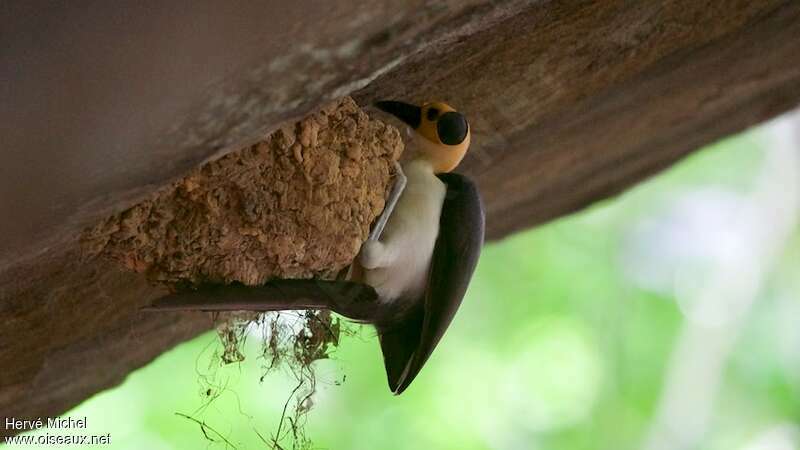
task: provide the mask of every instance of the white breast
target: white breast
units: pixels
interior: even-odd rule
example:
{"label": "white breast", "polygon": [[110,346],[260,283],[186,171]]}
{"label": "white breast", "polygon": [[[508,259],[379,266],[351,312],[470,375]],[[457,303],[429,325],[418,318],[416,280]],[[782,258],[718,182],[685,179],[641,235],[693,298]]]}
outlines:
{"label": "white breast", "polygon": [[421,160],[413,160],[402,167],[407,177],[407,184],[386,226],[380,240],[384,245],[384,250],[387,254],[386,265],[365,272],[365,281],[375,288],[383,302],[390,302],[400,299],[417,299],[424,291],[427,281],[430,263],[439,229],[439,219],[447,187],[434,174],[429,164]]}

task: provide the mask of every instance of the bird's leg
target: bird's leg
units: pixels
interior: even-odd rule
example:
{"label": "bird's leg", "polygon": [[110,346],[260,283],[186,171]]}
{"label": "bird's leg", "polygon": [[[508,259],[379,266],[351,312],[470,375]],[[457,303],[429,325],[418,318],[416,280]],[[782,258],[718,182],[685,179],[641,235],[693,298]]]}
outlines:
{"label": "bird's leg", "polygon": [[396,206],[398,201],[406,186],[407,180],[400,164],[395,161],[396,177],[395,182],[391,190],[383,211],[376,221],[375,225],[369,235],[368,239],[362,246],[359,258],[362,266],[367,269],[374,269],[385,266],[390,262],[391,258],[384,243],[379,240],[387,223]]}
{"label": "bird's leg", "polygon": [[377,220],[373,229],[369,234],[368,241],[377,241],[380,237],[396,205],[406,186],[407,180],[400,164],[395,161],[396,179],[385,205],[384,210]]}

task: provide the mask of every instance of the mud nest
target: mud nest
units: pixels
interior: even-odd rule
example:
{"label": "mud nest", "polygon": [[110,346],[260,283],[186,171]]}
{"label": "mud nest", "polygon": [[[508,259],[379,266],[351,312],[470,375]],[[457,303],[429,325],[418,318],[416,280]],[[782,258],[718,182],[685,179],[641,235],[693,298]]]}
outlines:
{"label": "mud nest", "polygon": [[[301,120],[273,132],[259,142],[204,165],[131,208],[110,217],[82,234],[83,251],[88,257],[110,259],[135,272],[144,273],[150,281],[172,287],[212,283],[262,284],[272,278],[334,278],[355,259],[374,219],[382,212],[397,161],[404,148],[398,129],[371,118],[347,97]],[[297,314],[299,325],[286,326],[280,312],[266,315],[244,312],[220,314],[214,318],[221,345],[216,357],[221,365],[244,361],[242,347],[251,325],[259,325],[268,330],[261,357],[268,362],[266,372],[278,366],[287,367],[298,382],[287,403],[276,432],[264,443],[280,449],[285,438],[304,447],[303,418],[311,407],[316,385],[312,363],[327,358],[339,341],[340,322],[327,311],[308,311]],[[295,398],[295,405],[287,411],[290,399]],[[185,416],[205,427],[201,420]]]}
{"label": "mud nest", "polygon": [[110,217],[83,234],[84,247],[90,254],[111,258],[131,270],[146,274],[149,280],[171,284],[196,284],[202,282],[240,282],[250,285],[261,284],[271,278],[332,278],[351,263],[366,238],[371,224],[382,210],[394,169],[393,162],[402,154],[403,146],[398,129],[368,117],[350,98],[345,98],[295,123],[281,128],[259,142],[201,166],[151,197],[125,211]]}

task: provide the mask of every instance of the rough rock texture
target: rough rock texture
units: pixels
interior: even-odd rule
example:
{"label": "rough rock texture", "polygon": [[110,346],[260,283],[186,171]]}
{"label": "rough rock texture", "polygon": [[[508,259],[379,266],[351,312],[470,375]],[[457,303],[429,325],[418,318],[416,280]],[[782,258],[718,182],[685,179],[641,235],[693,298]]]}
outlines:
{"label": "rough rock texture", "polygon": [[[0,307],[0,417],[36,417],[57,414],[97,391],[99,386],[113,386],[123,381],[132,367],[140,367],[153,359],[152,345],[167,349],[212,327],[211,317],[204,313],[154,315],[141,313],[137,310],[169,291],[146,282],[145,278],[101,259],[83,260],[77,246],[66,252],[40,258],[32,264],[22,265],[4,275]],[[10,434],[0,426],[0,435]]]}
{"label": "rough rock texture", "polygon": [[700,146],[785,111],[800,101],[800,2],[794,0],[714,0],[626,1],[514,0],[241,2],[193,1],[189,7],[178,2],[124,4],[97,2],[89,10],[76,3],[8,2],[0,19],[3,36],[0,77],[8,86],[0,103],[0,133],[4,155],[0,170],[0,315],[0,415],[34,416],[60,413],[97,391],[110,386],[169,347],[211,326],[206,314],[140,316],[136,309],[164,292],[139,276],[106,263],[75,264],[82,229],[128,208],[215,156],[241,148],[326,102],[352,93],[360,105],[382,97],[416,100],[435,98],[449,101],[467,114],[473,126],[473,147],[459,170],[476,177],[488,210],[487,232],[495,238],[583,207],[619,191],[665,167]]}
{"label": "rough rock texture", "polygon": [[251,285],[260,284],[273,277],[292,278],[330,278],[349,265],[366,239],[371,224],[382,210],[393,166],[404,148],[398,129],[369,118],[349,97],[296,123],[283,127],[260,142],[199,167],[150,198],[103,221],[83,234],[84,247],[91,256],[100,255],[120,261],[128,269],[146,274],[150,280],[172,283],[225,282],[236,281]]}
{"label": "rough rock texture", "polygon": [[396,161],[404,150],[398,129],[368,117],[350,98],[345,98],[295,123],[290,123],[256,143],[202,165],[133,206],[82,232],[81,239],[1,274],[0,313],[4,319],[0,328],[0,417],[30,417],[62,411],[100,387],[120,383],[132,366],[139,367],[154,357],[153,348],[167,348],[212,327],[211,318],[205,313],[171,314],[140,313],[138,309],[170,291],[175,284],[210,280],[254,284],[272,277],[331,277],[348,265],[356,255],[374,220],[382,211]]}
{"label": "rough rock texture", "polygon": [[487,14],[487,23],[453,32],[422,52],[415,54],[353,95],[360,104],[391,96],[420,102],[435,97],[453,103],[471,119],[474,144],[458,170],[476,179],[487,207],[487,237],[494,239],[575,211],[618,192],[664,168],[703,145],[800,104],[800,2],[791,0],[617,1],[586,2],[560,1],[538,2],[515,11],[514,15]]}

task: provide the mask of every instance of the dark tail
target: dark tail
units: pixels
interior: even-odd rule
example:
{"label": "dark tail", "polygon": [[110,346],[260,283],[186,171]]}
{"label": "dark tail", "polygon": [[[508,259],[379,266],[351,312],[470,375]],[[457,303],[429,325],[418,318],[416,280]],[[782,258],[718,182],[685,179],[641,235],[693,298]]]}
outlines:
{"label": "dark tail", "polygon": [[142,309],[146,311],[184,311],[191,310],[214,311],[249,310],[254,311],[265,311],[327,309],[353,320],[368,322],[372,322],[376,319],[379,308],[377,294],[373,288],[365,284],[348,281],[337,281],[306,279],[277,279],[260,286],[246,286],[238,283],[228,285],[212,284],[202,285],[194,289],[182,291],[165,296],[157,300],[150,306]]}

